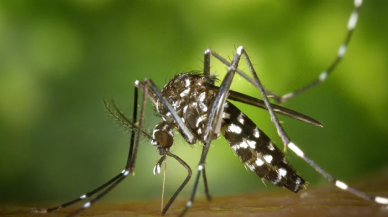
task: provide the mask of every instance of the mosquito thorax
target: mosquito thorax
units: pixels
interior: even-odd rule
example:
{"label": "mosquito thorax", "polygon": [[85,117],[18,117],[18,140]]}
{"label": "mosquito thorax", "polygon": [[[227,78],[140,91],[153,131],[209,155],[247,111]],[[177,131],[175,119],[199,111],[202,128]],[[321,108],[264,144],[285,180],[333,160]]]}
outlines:
{"label": "mosquito thorax", "polygon": [[212,84],[215,78],[214,76],[204,76],[203,74],[189,73],[184,73],[176,76],[167,83],[161,91],[162,94],[172,106],[184,123],[194,135],[195,140],[190,142],[186,137],[169,112],[159,100],[156,107],[162,118],[164,123],[177,130],[185,139],[189,144],[193,144],[198,140],[202,142],[204,141],[205,124],[207,120],[207,114],[213,102],[216,95],[216,92],[208,88],[208,85]]}

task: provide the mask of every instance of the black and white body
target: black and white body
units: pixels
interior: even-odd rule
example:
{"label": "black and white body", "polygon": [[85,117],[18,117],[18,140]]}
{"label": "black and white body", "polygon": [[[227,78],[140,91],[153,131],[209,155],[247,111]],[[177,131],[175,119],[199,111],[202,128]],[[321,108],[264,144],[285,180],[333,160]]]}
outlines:
{"label": "black and white body", "polygon": [[[261,178],[268,180],[275,185],[286,188],[295,193],[305,188],[305,181],[290,164],[281,150],[273,144],[269,138],[254,122],[228,100],[237,101],[268,110],[269,115],[275,126],[284,146],[304,160],[329,181],[339,188],[370,201],[380,204],[388,205],[388,198],[370,195],[350,187],[343,182],[336,179],[307,157],[303,151],[290,139],[277,118],[276,113],[288,116],[298,120],[318,126],[323,126],[320,122],[292,110],[270,103],[267,95],[271,95],[274,100],[281,103],[298,95],[324,81],[338,64],[345,54],[351,36],[357,22],[359,9],[362,5],[362,0],[354,0],[354,8],[347,25],[347,33],[344,41],[340,46],[336,58],[330,66],[318,76],[318,78],[299,90],[280,96],[263,87],[245,50],[242,46],[238,47],[231,63],[208,48],[204,54],[204,65],[203,74],[185,73],[175,76],[160,90],[151,79],[135,82],[135,93],[132,119],[125,116],[112,100],[113,109],[105,102],[106,107],[112,116],[131,130],[131,139],[127,163],[122,171],[110,180],[94,190],[82,195],[75,199],[59,206],[47,209],[33,209],[34,212],[45,213],[54,211],[71,205],[85,199],[90,199],[81,208],[70,214],[72,216],[91,206],[123,180],[135,171],[136,158],[140,145],[140,137],[145,137],[156,147],[161,157],[154,169],[154,173],[160,173],[163,161],[168,157],[175,159],[187,170],[188,174],[186,178],[162,210],[160,214],[165,214],[177,196],[185,186],[191,177],[192,173],[191,169],[182,159],[170,152],[170,148],[174,143],[174,130],[178,131],[188,144],[202,143],[203,147],[191,196],[182,212],[181,217],[193,204],[196,191],[202,175],[205,188],[206,197],[210,200],[209,187],[207,182],[205,165],[208,152],[212,142],[222,134],[236,154],[244,164]],[[163,120],[154,128],[152,136],[142,130],[147,99],[151,100]],[[230,90],[230,86],[236,72],[259,90],[262,100]],[[228,66],[226,75],[219,86],[214,85],[215,77],[210,74],[210,60],[212,56]],[[251,77],[239,69],[238,65],[243,55],[250,70]],[[138,90],[143,91],[138,121]]]}
{"label": "black and white body", "polygon": [[[266,179],[278,186],[287,188],[295,193],[304,188],[305,181],[300,177],[289,163],[284,155],[271,141],[266,134],[257,127],[246,115],[230,102],[226,101],[223,105],[222,119],[221,124],[221,132],[233,150],[243,163],[261,178]],[[189,140],[172,116],[169,110],[158,101],[156,107],[158,112],[162,117],[163,121],[154,128],[152,142],[160,149],[164,148],[165,141],[171,141],[168,143],[172,145],[173,137],[172,129],[176,129],[185,138],[187,143],[194,144],[198,142],[205,143],[206,141],[205,135],[208,112],[216,98],[217,92],[209,86],[213,86],[214,77],[191,73],[185,73],[177,76],[170,80],[161,91],[161,93],[173,107],[179,117],[187,128],[194,136],[194,140]],[[221,136],[216,133],[215,138]]]}

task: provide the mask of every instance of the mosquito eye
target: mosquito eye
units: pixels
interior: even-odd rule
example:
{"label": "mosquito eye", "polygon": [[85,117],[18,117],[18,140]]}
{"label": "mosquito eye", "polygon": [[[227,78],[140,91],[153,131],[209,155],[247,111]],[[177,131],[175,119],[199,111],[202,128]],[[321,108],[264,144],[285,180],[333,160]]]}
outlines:
{"label": "mosquito eye", "polygon": [[172,146],[173,142],[173,136],[168,133],[164,131],[158,131],[154,133],[154,139],[157,143],[159,145],[165,148],[168,148]]}

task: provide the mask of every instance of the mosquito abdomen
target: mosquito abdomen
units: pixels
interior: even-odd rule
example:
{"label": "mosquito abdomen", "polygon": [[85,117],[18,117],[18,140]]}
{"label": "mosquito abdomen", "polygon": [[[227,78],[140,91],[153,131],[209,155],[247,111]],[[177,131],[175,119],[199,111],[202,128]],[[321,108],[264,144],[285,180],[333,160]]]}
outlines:
{"label": "mosquito abdomen", "polygon": [[288,162],[284,155],[272,142],[266,134],[262,131],[243,113],[235,106],[231,103],[227,101],[224,110],[221,131],[231,147],[235,152],[242,162],[260,177],[268,180],[277,186],[284,187],[296,193],[300,190],[305,188],[305,183],[304,179],[300,177],[292,166]]}

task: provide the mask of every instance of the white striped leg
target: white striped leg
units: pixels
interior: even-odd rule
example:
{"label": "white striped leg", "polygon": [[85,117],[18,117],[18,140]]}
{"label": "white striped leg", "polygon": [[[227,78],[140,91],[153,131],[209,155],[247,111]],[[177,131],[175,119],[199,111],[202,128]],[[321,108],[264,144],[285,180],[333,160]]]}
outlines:
{"label": "white striped leg", "polygon": [[[238,67],[241,55],[245,52],[241,46],[237,48],[232,64],[230,64],[226,75],[221,84],[218,92],[208,115],[206,131],[204,135],[204,146],[202,152],[201,158],[199,163],[198,170],[191,196],[185,207],[179,215],[179,216],[183,216],[193,204],[197,188],[201,175],[205,168],[205,163],[206,159],[210,146],[211,142],[214,138],[214,135],[218,135],[220,132],[222,118],[222,114],[224,109],[225,102],[227,98],[231,83]],[[214,56],[214,53],[209,49],[205,51],[205,57],[210,54]]]}
{"label": "white striped leg", "polygon": [[123,180],[130,174],[133,172],[129,171],[126,167],[119,175],[119,179],[118,179],[112,184],[107,188],[91,200],[83,204],[83,206],[75,211],[66,216],[69,217],[71,217],[76,215],[86,209],[90,207],[96,202],[108,193],[119,184]]}
{"label": "white striped leg", "polygon": [[[145,110],[148,94],[148,88],[147,84],[144,85],[143,94],[143,99],[141,105],[140,116],[138,124],[136,139],[136,142],[132,138],[131,140],[130,153],[134,153],[128,157],[127,164],[124,170],[119,174],[119,178],[107,188],[91,200],[87,202],[80,208],[75,211],[69,215],[67,216],[69,217],[74,216],[80,212],[90,207],[96,202],[108,193],[126,178],[128,175],[133,173],[135,168],[136,156],[137,156],[138,148],[140,142],[140,138],[142,133],[142,127],[144,119],[145,114]],[[135,98],[135,105],[133,106],[137,106],[137,96]],[[133,137],[136,134],[132,134]],[[133,142],[135,142],[135,143],[133,147]],[[138,94],[136,92],[135,95],[137,95]],[[136,117],[134,121],[136,122]],[[134,116],[135,118],[135,113]]]}
{"label": "white striped leg", "polygon": [[386,205],[388,205],[388,198],[384,197],[376,196],[371,195],[366,193],[350,187],[346,184],[340,180],[336,179],[331,175],[325,171],[311,160],[307,157],[305,155],[301,149],[296,146],[293,142],[288,143],[288,148],[291,150],[298,156],[304,160],[309,164],[318,172],[324,176],[327,180],[331,182],[337,187],[343,190],[347,191],[351,193],[367,200],[373,201],[379,204]]}
{"label": "white striped leg", "polygon": [[124,172],[124,170],[119,174],[117,175],[106,183],[99,187],[95,189],[94,190],[82,195],[78,198],[75,199],[71,201],[60,205],[55,207],[49,208],[33,208],[32,207],[31,212],[36,213],[49,213],[60,209],[65,208],[74,204],[80,201],[91,197],[100,191],[113,183],[121,177]]}
{"label": "white striped leg", "polygon": [[337,55],[335,59],[328,68],[319,75],[317,79],[311,82],[305,86],[297,90],[280,96],[266,89],[266,93],[279,103],[283,103],[292,98],[300,94],[321,83],[326,80],[331,73],[337,66],[344,56],[346,52],[350,39],[354,30],[356,26],[359,14],[359,10],[362,4],[362,0],[354,0],[354,9],[349,18],[347,25],[347,33],[343,42],[340,46],[338,50]]}
{"label": "white striped leg", "polygon": [[292,143],[290,139],[279,122],[279,121],[274,113],[272,108],[264,91],[264,89],[255,71],[249,58],[244,49],[242,49],[242,53],[244,56],[256,82],[254,85],[259,89],[261,94],[270,114],[271,118],[275,125],[278,133],[284,143],[285,147],[289,147],[293,152],[303,159],[327,179],[338,187],[349,192],[365,199],[373,201],[380,204],[388,204],[388,198],[377,196],[373,196],[361,191],[355,189],[350,187],[341,181],[336,179],[328,173],[321,168],[310,159],[304,155],[303,151],[297,147],[294,143]]}
{"label": "white striped leg", "polygon": [[[148,96],[148,89],[146,84],[143,90],[143,100],[141,105],[141,109],[139,122],[137,127],[131,127],[134,124],[129,121],[129,125],[125,125],[130,127],[132,132],[137,131],[136,141],[132,138],[136,135],[133,132],[131,136],[131,141],[129,154],[126,167],[123,171],[107,182],[101,186],[94,190],[83,195],[76,199],[69,202],[56,207],[51,208],[47,209],[43,208],[32,208],[31,212],[38,213],[46,213],[58,210],[59,209],[67,207],[80,201],[91,197],[99,192],[99,194],[89,201],[83,204],[83,206],[67,216],[73,216],[84,210],[88,208],[108,193],[130,174],[134,172],[136,155],[137,155],[138,147],[142,133],[145,134],[142,130],[142,126],[144,118],[145,109],[147,96]],[[104,101],[109,113],[113,115],[117,119],[121,119],[108,107],[106,102]],[[137,107],[137,91],[135,91],[135,101],[134,106]],[[136,122],[136,118],[137,114],[136,109],[134,109],[134,122]],[[117,112],[127,120],[127,118],[117,109]],[[113,103],[116,109],[117,108],[115,104]]]}

